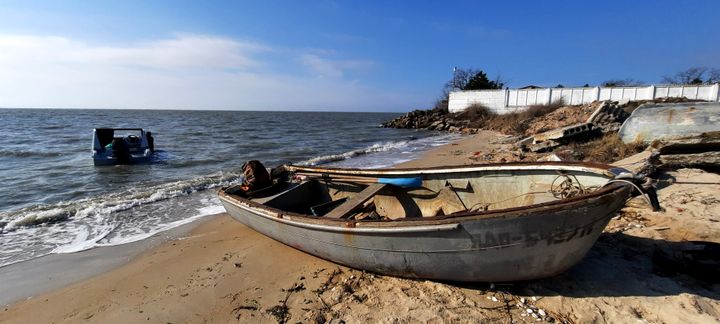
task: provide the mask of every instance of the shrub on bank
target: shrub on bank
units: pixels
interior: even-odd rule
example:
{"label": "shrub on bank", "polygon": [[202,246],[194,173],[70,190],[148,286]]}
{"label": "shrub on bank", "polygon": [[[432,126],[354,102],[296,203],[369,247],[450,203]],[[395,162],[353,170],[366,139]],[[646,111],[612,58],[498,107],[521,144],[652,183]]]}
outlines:
{"label": "shrub on bank", "polygon": [[609,163],[614,162],[644,151],[648,145],[642,142],[624,143],[617,133],[609,133],[597,139],[585,143],[572,145],[572,149],[580,160],[590,161],[604,163]]}
{"label": "shrub on bank", "polygon": [[473,104],[464,111],[456,114],[456,118],[468,120],[468,127],[485,129],[497,131],[511,135],[524,135],[525,131],[528,127],[528,123],[533,119],[550,113],[565,105],[562,101],[558,101],[545,105],[533,105],[524,110],[506,114],[498,114],[486,107],[480,104]]}

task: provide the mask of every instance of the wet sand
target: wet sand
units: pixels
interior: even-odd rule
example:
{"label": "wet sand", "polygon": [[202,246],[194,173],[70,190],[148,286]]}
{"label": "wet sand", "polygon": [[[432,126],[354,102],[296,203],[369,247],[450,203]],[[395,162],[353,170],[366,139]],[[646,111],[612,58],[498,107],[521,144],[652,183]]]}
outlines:
{"label": "wet sand", "polygon": [[154,235],[146,239],[126,244],[104,247],[100,247],[73,253],[64,253],[47,255],[26,261],[0,267],[0,280],[3,284],[0,290],[0,305],[4,305],[35,296],[41,293],[62,287],[104,273],[127,263],[143,253],[169,240],[183,237],[197,226],[220,216],[221,215],[211,215],[195,221]]}
{"label": "wet sand", "polygon": [[[720,176],[698,170],[685,169],[668,174],[679,182],[659,191],[666,211],[652,213],[636,199],[614,219],[585,259],[569,271],[554,278],[507,285],[445,283],[380,276],[340,266],[293,249],[257,233],[222,214],[200,224],[192,230],[148,250],[120,266],[92,277],[5,307],[0,313],[0,323],[74,322],[120,323],[135,322],[167,323],[204,322],[318,322],[341,319],[349,323],[372,322],[395,323],[420,322],[537,322],[534,316],[551,318],[556,322],[648,322],[652,323],[717,322],[720,318],[720,286],[707,284],[685,276],[665,277],[654,273],[651,257],[656,242],[673,244],[692,239],[720,242],[720,202],[711,198],[720,196]],[[494,148],[495,133],[485,132],[427,152],[422,158],[403,164],[409,166],[471,164],[470,156]]]}
{"label": "wet sand", "polygon": [[480,130],[477,134],[463,138],[457,141],[435,148],[424,153],[420,158],[402,163],[398,164],[397,167],[421,167],[442,166],[467,165],[476,163],[470,157],[474,156],[478,152],[488,152],[502,148],[500,139],[509,137],[494,131]]}

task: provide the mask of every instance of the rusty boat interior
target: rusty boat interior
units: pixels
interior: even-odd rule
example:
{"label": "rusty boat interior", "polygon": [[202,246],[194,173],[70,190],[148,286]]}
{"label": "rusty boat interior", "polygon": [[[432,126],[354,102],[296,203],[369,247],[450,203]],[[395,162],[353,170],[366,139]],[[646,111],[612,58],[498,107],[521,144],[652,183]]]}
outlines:
{"label": "rusty boat interior", "polygon": [[[282,166],[282,172],[276,172],[273,186],[250,193],[243,192],[238,185],[221,190],[221,195],[229,195],[256,206],[294,215],[323,219],[366,221],[394,221],[443,218],[552,204],[567,200],[596,195],[618,186],[608,186],[616,176],[626,170],[612,169],[606,165],[587,163],[529,163],[465,166],[418,169],[391,169],[375,170],[322,168],[316,167]],[[409,184],[397,181],[412,179]]]}

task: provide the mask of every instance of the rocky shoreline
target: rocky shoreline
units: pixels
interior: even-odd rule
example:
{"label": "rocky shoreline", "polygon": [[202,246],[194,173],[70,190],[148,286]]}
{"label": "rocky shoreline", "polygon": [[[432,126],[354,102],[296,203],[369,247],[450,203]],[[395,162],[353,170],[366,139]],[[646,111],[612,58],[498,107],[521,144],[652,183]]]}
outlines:
{"label": "rocky shoreline", "polygon": [[380,126],[387,128],[420,129],[455,132],[460,132],[468,134],[474,134],[478,132],[477,128],[468,127],[470,120],[466,119],[458,118],[458,115],[450,113],[441,109],[432,109],[428,110],[415,110],[397,118],[385,122]]}
{"label": "rocky shoreline", "polygon": [[[480,105],[474,105],[462,112],[450,113],[441,109],[415,110],[382,124],[383,127],[453,132],[467,134],[476,134],[482,131],[494,131],[508,136],[501,141],[508,146],[496,151],[476,152],[470,159],[483,164],[492,161],[503,162],[548,160],[587,161],[609,163],[642,151],[646,145],[642,143],[624,143],[619,139],[617,132],[623,123],[637,107],[647,102],[664,103],[691,101],[684,98],[665,98],[652,101],[598,101],[581,105],[566,105],[559,103],[553,105],[531,106],[524,110],[508,114],[499,115]],[[555,153],[546,157],[545,153]]]}
{"label": "rocky shoreline", "polygon": [[[497,115],[481,106],[472,106],[462,112],[452,113],[440,108],[423,110],[419,109],[414,110],[394,119],[385,122],[380,125],[386,128],[419,129],[475,134],[482,129],[500,131],[509,135],[530,135],[555,128],[571,125],[573,122],[566,122],[578,115],[594,114],[592,120],[596,125],[602,122],[609,124],[614,123],[613,127],[607,127],[606,131],[615,131],[634,109],[645,103],[674,103],[696,101],[683,98],[673,98],[636,101],[596,101],[591,103],[579,105],[565,105],[561,103],[542,106],[530,106],[527,110],[507,115]],[[482,121],[496,117],[512,115],[520,125],[515,133],[525,133],[523,134],[511,134],[505,130],[489,125],[483,125]]]}

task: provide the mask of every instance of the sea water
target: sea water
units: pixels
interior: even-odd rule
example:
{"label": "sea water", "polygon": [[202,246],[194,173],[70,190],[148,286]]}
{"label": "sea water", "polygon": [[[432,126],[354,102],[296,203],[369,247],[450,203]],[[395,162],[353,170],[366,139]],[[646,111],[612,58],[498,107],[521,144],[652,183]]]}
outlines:
{"label": "sea water", "polygon": [[[216,196],[217,188],[241,182],[241,163],[255,158],[270,168],[285,163],[366,168],[385,167],[415,158],[423,151],[456,139],[457,135],[423,131],[381,128],[380,123],[399,115],[387,113],[209,111],[42,109],[0,109],[0,266],[54,253],[68,253],[100,246],[116,245],[136,241],[205,216],[225,211]],[[139,127],[152,131],[156,150],[151,163],[127,166],[94,166],[92,159],[92,129],[101,127]]]}

